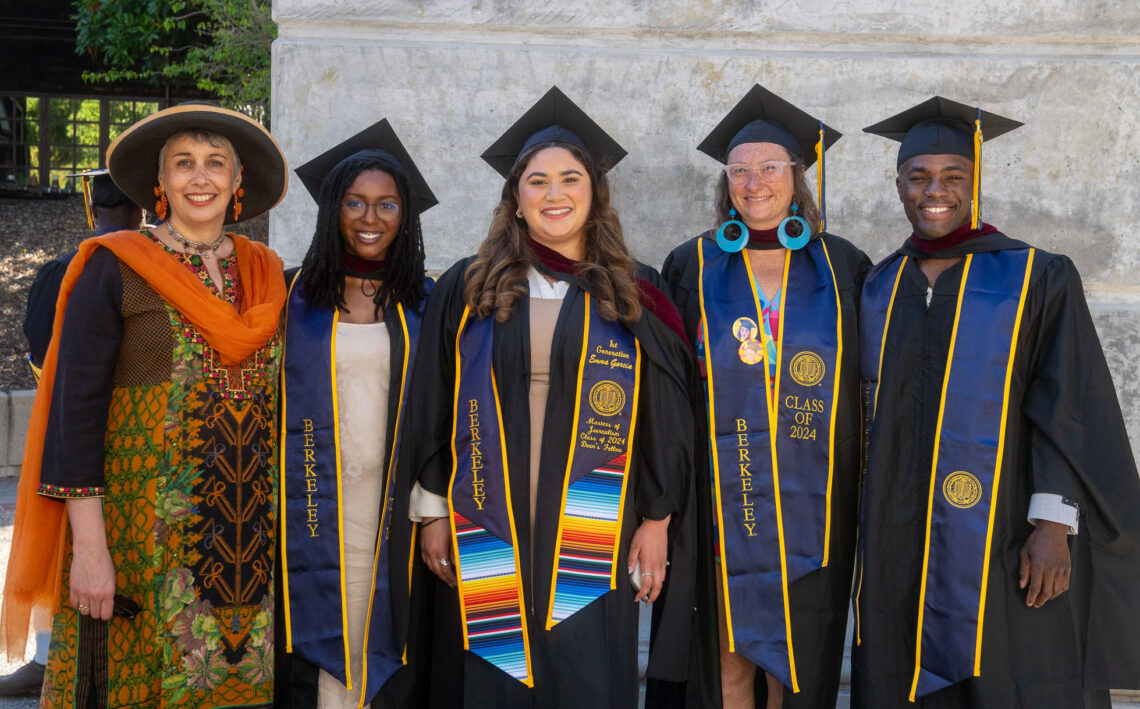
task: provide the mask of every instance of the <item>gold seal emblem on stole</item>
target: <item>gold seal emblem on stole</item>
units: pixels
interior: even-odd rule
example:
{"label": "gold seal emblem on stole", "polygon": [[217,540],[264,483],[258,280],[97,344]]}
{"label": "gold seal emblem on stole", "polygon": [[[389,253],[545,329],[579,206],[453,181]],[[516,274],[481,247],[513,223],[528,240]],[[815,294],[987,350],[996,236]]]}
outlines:
{"label": "gold seal emblem on stole", "polygon": [[947,476],[943,483],[943,493],[947,501],[952,505],[958,508],[965,509],[974,506],[981,498],[982,488],[978,479],[970,473],[965,471],[957,471]]}
{"label": "gold seal emblem on stole", "polygon": [[625,404],[625,394],[621,387],[613,381],[603,380],[592,387],[589,393],[589,401],[593,410],[600,415],[611,416],[620,412]]}
{"label": "gold seal emblem on stole", "polygon": [[789,366],[789,373],[794,381],[803,386],[813,386],[820,383],[824,378],[826,370],[825,364],[821,357],[811,351],[803,351],[792,357]]}

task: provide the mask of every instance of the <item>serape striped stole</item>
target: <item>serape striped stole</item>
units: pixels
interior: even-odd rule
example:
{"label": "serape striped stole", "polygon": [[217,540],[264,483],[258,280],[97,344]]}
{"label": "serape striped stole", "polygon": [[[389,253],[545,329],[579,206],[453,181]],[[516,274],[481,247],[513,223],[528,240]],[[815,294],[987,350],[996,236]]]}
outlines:
{"label": "serape striped stole", "polygon": [[[991,544],[1002,465],[1016,347],[1035,254],[1031,247],[965,255],[944,375],[930,474],[924,556],[915,642],[915,666],[910,695],[912,701],[979,674]],[[863,311],[870,314],[863,336],[880,345],[879,357],[863,363],[865,379],[872,381],[874,402],[882,373],[889,314],[902,264],[896,269],[893,262],[871,273],[863,294]]]}
{"label": "serape striped stole", "polygon": [[[455,465],[449,491],[465,647],[529,686],[533,686],[516,528],[511,503],[509,466],[507,462],[501,410],[491,361],[494,329],[493,317],[475,319],[465,310],[457,336],[456,390],[453,448]],[[640,365],[640,343],[621,324],[604,321],[591,306],[590,294],[584,294],[585,311],[570,452],[566,465],[549,604],[545,616],[546,631],[617,586],[618,552],[636,415]]]}
{"label": "serape striped stole", "polygon": [[835,409],[843,354],[842,323],[838,289],[825,242],[816,238],[800,251],[786,251],[773,389],[770,393],[768,347],[755,346],[761,315],[758,292],[746,252],[728,254],[710,240],[700,241],[700,303],[705,346],[710,443],[729,649],[741,654],[798,692],[787,585],[828,563],[835,428]]}

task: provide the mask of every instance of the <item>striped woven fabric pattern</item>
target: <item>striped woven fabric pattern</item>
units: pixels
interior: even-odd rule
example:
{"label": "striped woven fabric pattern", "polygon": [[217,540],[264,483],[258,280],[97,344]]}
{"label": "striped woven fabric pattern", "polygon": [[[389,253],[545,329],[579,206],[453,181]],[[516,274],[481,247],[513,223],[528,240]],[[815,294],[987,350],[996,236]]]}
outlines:
{"label": "striped woven fabric pattern", "polygon": [[627,457],[623,454],[576,480],[568,486],[558,548],[558,568],[552,605],[551,624],[562,621],[611,589],[615,553],[620,534],[621,500]]}
{"label": "striped woven fabric pattern", "polygon": [[525,644],[519,601],[519,582],[512,545],[499,539],[483,528],[456,512],[454,518],[458,551],[458,570],[462,583],[462,599],[468,645],[468,649],[506,672],[519,681],[525,681],[528,677]]}

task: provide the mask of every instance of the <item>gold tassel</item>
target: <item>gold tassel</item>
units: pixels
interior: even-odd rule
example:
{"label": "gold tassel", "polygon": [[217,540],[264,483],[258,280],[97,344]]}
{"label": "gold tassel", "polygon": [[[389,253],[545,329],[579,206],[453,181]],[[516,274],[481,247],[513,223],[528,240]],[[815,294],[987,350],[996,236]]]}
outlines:
{"label": "gold tassel", "polygon": [[978,229],[980,221],[981,167],[981,148],[983,139],[979,110],[979,116],[975,121],[974,146],[973,191],[971,213],[971,229]]}
{"label": "gold tassel", "polygon": [[819,231],[821,234],[825,229],[825,205],[824,184],[825,161],[824,154],[825,150],[824,141],[824,131],[821,124],[819,131],[819,139],[815,147],[815,150],[818,163],[817,174],[817,193],[819,201],[819,210],[820,214]]}

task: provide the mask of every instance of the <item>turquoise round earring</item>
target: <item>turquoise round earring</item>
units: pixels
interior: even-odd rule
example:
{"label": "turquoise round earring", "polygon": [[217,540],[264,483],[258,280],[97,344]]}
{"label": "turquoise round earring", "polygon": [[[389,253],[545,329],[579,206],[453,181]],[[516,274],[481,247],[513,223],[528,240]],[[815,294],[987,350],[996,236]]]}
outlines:
{"label": "turquoise round earring", "polygon": [[[716,242],[723,251],[730,253],[736,253],[743,250],[749,239],[748,229],[746,225],[735,218],[737,213],[734,208],[730,208],[729,214],[730,218],[721,224],[716,233]],[[738,232],[737,238],[733,239],[726,236],[726,232],[729,227],[735,227]]]}
{"label": "turquoise round earring", "polygon": [[[797,215],[800,206],[794,200],[791,205],[792,215],[782,220],[778,228],[777,237],[782,246],[791,250],[796,250],[805,247],[811,236],[811,230],[807,221],[802,217]],[[789,227],[797,233],[789,235]]]}

